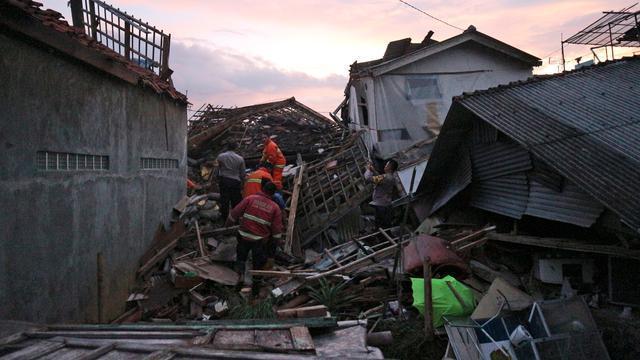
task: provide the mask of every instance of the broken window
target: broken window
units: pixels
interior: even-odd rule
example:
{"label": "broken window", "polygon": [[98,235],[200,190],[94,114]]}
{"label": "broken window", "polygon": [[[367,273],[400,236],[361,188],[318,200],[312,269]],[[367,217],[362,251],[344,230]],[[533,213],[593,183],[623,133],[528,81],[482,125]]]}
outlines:
{"label": "broken window", "polygon": [[361,112],[362,125],[367,126],[369,126],[368,111],[366,99],[365,97],[361,96],[360,99],[360,103],[359,101],[358,106]]}

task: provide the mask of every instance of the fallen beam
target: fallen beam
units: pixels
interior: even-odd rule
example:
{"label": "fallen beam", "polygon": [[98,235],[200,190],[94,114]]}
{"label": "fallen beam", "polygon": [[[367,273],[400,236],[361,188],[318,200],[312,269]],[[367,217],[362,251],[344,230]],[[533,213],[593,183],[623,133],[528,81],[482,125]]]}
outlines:
{"label": "fallen beam", "polygon": [[486,235],[491,240],[540,247],[557,249],[571,251],[611,255],[626,258],[640,259],[640,250],[632,250],[617,246],[595,244],[591,244],[570,239],[562,238],[547,238],[531,236],[517,235],[502,234],[491,232]]}

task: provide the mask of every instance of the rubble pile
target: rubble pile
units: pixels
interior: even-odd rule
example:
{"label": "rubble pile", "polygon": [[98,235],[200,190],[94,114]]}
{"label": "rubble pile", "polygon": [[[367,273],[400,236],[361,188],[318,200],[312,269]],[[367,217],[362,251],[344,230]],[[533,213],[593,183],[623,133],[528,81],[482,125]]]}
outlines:
{"label": "rubble pile", "polygon": [[[575,346],[577,355],[599,359],[608,356],[590,310],[603,304],[603,294],[593,280],[595,266],[602,258],[579,257],[565,252],[551,254],[525,246],[503,245],[525,236],[506,235],[504,220],[463,212],[417,221],[421,205],[419,196],[400,191],[400,182],[396,180],[399,193],[405,196],[394,203],[395,227],[382,229],[373,225],[370,205],[372,186],[364,179],[364,171],[371,160],[360,133],[343,134],[323,143],[318,124],[268,112],[285,105],[295,106],[291,99],[283,102],[233,109],[205,107],[191,125],[190,152],[191,179],[200,185],[176,205],[170,230],[159,229],[154,244],[142,259],[138,274],[142,286],[128,298],[129,310],[115,321],[188,322],[229,321],[258,318],[281,321],[292,319],[334,318],[341,321],[365,321],[369,332],[383,340],[380,346],[390,354],[407,354],[406,349],[394,352],[393,346],[421,347],[431,343],[430,357],[448,342],[447,356],[460,359],[475,358],[546,358],[530,354],[553,353],[552,347]],[[261,149],[256,139],[268,130],[275,135],[286,153],[296,156],[284,173],[284,241],[263,269],[255,269],[250,264],[242,275],[234,271],[237,227],[224,227],[220,215],[211,162],[231,137],[245,146],[240,152],[249,159],[259,157]],[[294,143],[295,132],[309,134],[310,143]],[[410,148],[400,160],[413,162]],[[406,338],[391,344],[393,336]],[[420,325],[409,332],[406,327]]]}
{"label": "rubble pile", "polygon": [[188,139],[188,154],[191,166],[213,160],[229,141],[239,143],[238,153],[243,156],[249,165],[253,165],[260,159],[263,146],[263,136],[267,135],[275,138],[289,163],[294,162],[299,153],[304,161],[311,161],[325,157],[338,149],[349,134],[342,126],[298,102],[293,98],[281,101],[237,108],[226,108],[207,105],[198,110],[189,120]]}

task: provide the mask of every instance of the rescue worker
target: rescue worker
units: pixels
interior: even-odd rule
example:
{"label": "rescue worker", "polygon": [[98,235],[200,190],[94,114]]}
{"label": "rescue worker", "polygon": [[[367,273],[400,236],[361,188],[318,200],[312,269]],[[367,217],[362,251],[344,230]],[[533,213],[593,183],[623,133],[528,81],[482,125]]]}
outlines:
{"label": "rescue worker", "polygon": [[250,250],[252,253],[253,269],[260,269],[264,267],[270,254],[275,253],[275,248],[282,240],[282,233],[283,229],[281,209],[272,199],[277,187],[271,182],[267,182],[260,192],[246,197],[235,207],[231,211],[224,227],[232,226],[239,221],[238,240],[236,251],[236,259],[235,270],[243,277],[245,270],[245,264]]}
{"label": "rescue worker", "polygon": [[245,162],[242,156],[233,151],[237,149],[238,143],[232,142],[227,145],[227,151],[220,153],[216,159],[217,165],[216,174],[219,186],[220,196],[220,210],[222,219],[227,219],[230,206],[234,208],[242,199],[242,185],[245,175]]}
{"label": "rescue worker", "polygon": [[282,189],[282,175],[284,168],[286,165],[286,159],[279,147],[276,143],[271,137],[265,135],[265,140],[262,158],[261,157],[261,162],[269,162],[273,167],[272,173],[273,181],[279,191]]}
{"label": "rescue worker", "polygon": [[259,164],[258,168],[247,176],[244,186],[243,197],[246,197],[257,193],[262,190],[262,185],[265,178],[268,182],[273,182],[271,171],[272,167],[270,163],[266,162]]}
{"label": "rescue worker", "polygon": [[374,189],[371,204],[375,209],[375,223],[378,228],[388,228],[392,226],[393,215],[391,205],[395,193],[397,189],[396,181],[394,174],[398,167],[398,162],[392,159],[387,162],[384,167],[384,173],[380,175],[377,174],[372,164],[369,164],[365,172],[365,180],[374,184]]}

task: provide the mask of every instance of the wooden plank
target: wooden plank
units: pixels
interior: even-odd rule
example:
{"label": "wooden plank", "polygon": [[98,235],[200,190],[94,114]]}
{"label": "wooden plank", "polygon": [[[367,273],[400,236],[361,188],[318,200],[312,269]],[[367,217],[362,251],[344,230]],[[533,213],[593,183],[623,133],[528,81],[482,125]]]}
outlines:
{"label": "wooden plank", "polygon": [[506,242],[539,247],[558,249],[580,252],[603,254],[626,258],[640,259],[640,251],[627,249],[619,246],[603,245],[598,245],[581,242],[573,239],[559,238],[547,238],[530,236],[502,234],[491,232],[486,235],[490,240]]}
{"label": "wooden plank", "polygon": [[455,247],[459,244],[465,241],[474,239],[490,231],[496,230],[496,226],[490,226],[474,232],[459,239],[454,240],[450,242],[450,246]]}
{"label": "wooden plank", "polygon": [[294,184],[293,193],[291,197],[291,204],[289,212],[286,236],[285,240],[284,251],[288,254],[292,254],[293,242],[295,235],[294,230],[298,204],[299,202],[300,192],[302,185],[303,178],[306,170],[306,163],[303,163],[300,167],[296,176]]}
{"label": "wooden plank", "polygon": [[61,342],[56,342],[42,341],[35,344],[14,352],[2,357],[2,360],[14,360],[33,359],[47,355],[65,347],[65,343]]}
{"label": "wooden plank", "polygon": [[326,316],[328,310],[326,306],[322,305],[316,305],[314,306],[302,307],[289,309],[277,310],[277,314],[278,318],[294,318],[317,317],[321,317]]}
{"label": "wooden plank", "polygon": [[378,229],[383,236],[390,242],[395,245],[396,243],[394,239],[382,228],[378,228]]}
{"label": "wooden plank", "polygon": [[456,249],[454,250],[458,252],[459,252],[476,247],[483,245],[487,242],[488,238],[487,237],[483,237],[479,239],[464,245]]}
{"label": "wooden plank", "polygon": [[58,336],[63,337],[98,339],[177,339],[192,338],[199,335],[199,333],[195,331],[34,331],[25,333],[30,337],[42,339],[53,338]]}
{"label": "wooden plank", "polygon": [[92,360],[97,359],[110,352],[116,348],[116,344],[109,344],[100,347],[86,354],[81,355],[75,358],[74,360]]}
{"label": "wooden plank", "polygon": [[[363,262],[378,258],[379,257],[383,257],[393,253],[397,246],[398,245],[391,245],[361,258],[350,263],[342,266],[313,276],[307,277],[307,280],[312,280],[335,274],[341,272],[345,271],[355,266],[363,263]],[[403,245],[409,242],[409,240],[404,240],[401,245]]]}
{"label": "wooden plank", "polygon": [[317,274],[317,272],[294,272],[284,271],[262,270],[248,270],[253,276],[270,277],[283,277],[287,278],[298,277],[305,277]]}
{"label": "wooden plank", "polygon": [[325,247],[324,252],[335,265],[339,267],[342,266],[342,265],[328,249],[327,250]]}
{"label": "wooden plank", "polygon": [[297,350],[303,351],[307,351],[314,350],[315,348],[313,340],[309,332],[308,328],[304,327],[291,327],[290,332],[291,338],[293,343],[293,347]]}
{"label": "wooden plank", "polygon": [[196,220],[195,225],[198,246],[201,256],[203,257],[207,256],[207,252],[200,232],[198,223]]}

